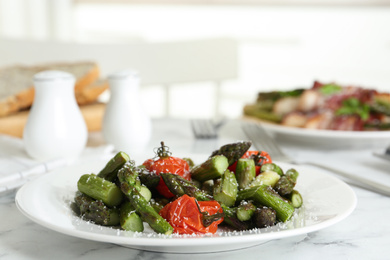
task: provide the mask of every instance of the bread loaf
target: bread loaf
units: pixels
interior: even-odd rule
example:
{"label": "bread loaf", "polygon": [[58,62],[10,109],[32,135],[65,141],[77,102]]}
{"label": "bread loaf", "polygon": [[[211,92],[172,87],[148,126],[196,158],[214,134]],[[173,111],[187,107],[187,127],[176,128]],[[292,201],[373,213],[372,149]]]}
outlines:
{"label": "bread loaf", "polygon": [[[23,131],[29,115],[29,110],[24,110],[5,117],[0,117],[0,134],[2,134],[22,138],[23,134]],[[91,132],[100,131],[101,129],[102,121],[105,109],[105,104],[103,103],[94,102],[94,103],[89,104],[81,106],[80,107],[81,112],[87,125],[88,131]]]}
{"label": "bread loaf", "polygon": [[104,91],[108,89],[109,85],[108,86],[108,81],[103,79],[99,79],[81,90],[75,92],[76,99],[77,103],[81,106],[89,104],[94,103],[97,99]]}
{"label": "bread loaf", "polygon": [[[76,62],[74,63],[60,63],[46,64],[38,66],[13,66],[1,69],[0,70],[0,117],[9,115],[18,111],[28,108],[32,105],[34,99],[33,76],[37,73],[46,70],[61,70],[72,74],[76,77],[75,90],[76,98],[79,104],[84,104],[92,102],[108,87],[107,83],[92,84],[99,78],[99,68],[97,64],[93,62]],[[91,90],[87,88],[91,86]]]}

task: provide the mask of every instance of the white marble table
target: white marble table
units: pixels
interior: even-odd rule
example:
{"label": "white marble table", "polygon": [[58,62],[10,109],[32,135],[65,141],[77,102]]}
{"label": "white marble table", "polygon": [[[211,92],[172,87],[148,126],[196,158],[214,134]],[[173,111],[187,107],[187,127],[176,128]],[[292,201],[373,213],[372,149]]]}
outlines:
{"label": "white marble table", "polygon": [[[112,244],[96,242],[77,238],[58,233],[43,227],[26,218],[15,206],[15,193],[0,196],[0,259],[120,259],[202,259],[315,259],[389,259],[390,251],[390,198],[355,187],[353,187],[358,199],[357,208],[348,218],[330,227],[311,233],[294,237],[270,241],[258,246],[240,250],[206,254],[172,254],[141,251],[127,248]],[[282,146],[284,150],[301,159],[324,160],[336,167],[347,169],[359,175],[371,176],[384,183],[390,184],[390,162],[372,156],[372,150],[368,149],[342,150],[322,150],[321,148],[301,147],[290,144]],[[163,140],[177,151],[207,152],[224,143],[245,138],[235,122],[230,122],[222,129],[220,139],[216,141],[197,141],[193,139],[188,121],[178,120],[154,120],[154,135],[149,148],[155,147]],[[101,143],[100,134],[91,136],[90,145]]]}

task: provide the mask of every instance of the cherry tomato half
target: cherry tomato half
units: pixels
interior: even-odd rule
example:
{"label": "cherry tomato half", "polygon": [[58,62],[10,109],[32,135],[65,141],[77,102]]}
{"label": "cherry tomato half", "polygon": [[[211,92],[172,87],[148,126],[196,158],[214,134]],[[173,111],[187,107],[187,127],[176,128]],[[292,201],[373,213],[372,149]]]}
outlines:
{"label": "cherry tomato half", "polygon": [[[219,216],[212,223],[207,226],[204,226],[203,218],[203,214],[200,212],[208,212],[207,216],[210,216],[218,213],[222,214],[223,211],[220,205],[217,201],[201,201],[197,202],[194,198],[187,195],[183,195],[183,196],[168,204],[158,213],[169,222],[174,229],[174,233],[185,234],[189,234],[214,233],[218,230],[218,225],[223,221],[223,217]],[[198,203],[199,209],[198,207],[196,203]]]}
{"label": "cherry tomato half", "polygon": [[[190,172],[188,163],[184,160],[180,158],[176,157],[170,156],[163,143],[162,144],[161,150],[157,153],[159,158],[155,159],[150,159],[146,160],[143,164],[147,170],[154,172],[158,175],[161,173],[170,173],[179,175],[188,180],[191,180]],[[169,190],[169,189],[161,177],[160,176],[160,181],[156,188],[159,193],[165,197],[170,198],[174,196]]]}

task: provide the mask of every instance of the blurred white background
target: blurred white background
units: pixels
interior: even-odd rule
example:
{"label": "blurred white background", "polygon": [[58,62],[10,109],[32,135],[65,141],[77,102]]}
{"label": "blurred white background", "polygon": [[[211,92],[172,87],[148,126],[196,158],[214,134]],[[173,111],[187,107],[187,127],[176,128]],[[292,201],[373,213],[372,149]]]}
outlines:
{"label": "blurred white background", "polygon": [[[281,0],[277,1],[257,0],[222,0],[216,1],[186,0],[136,1],[126,0],[108,1],[99,0],[0,0],[0,38],[7,38],[25,40],[51,40],[69,42],[94,43],[142,43],[165,42],[222,37],[235,39],[239,42],[238,73],[237,78],[224,81],[219,93],[212,86],[213,82],[201,82],[182,84],[173,87],[170,96],[170,115],[176,117],[210,117],[218,115],[230,117],[240,117],[243,105],[254,101],[258,91],[274,89],[289,89],[297,87],[310,87],[314,80],[364,86],[386,91],[390,91],[390,0],[376,1],[364,0],[356,1],[342,0],[338,1],[326,0],[318,1]],[[163,100],[160,86],[142,87],[142,98],[151,117],[164,116],[163,109],[156,109]],[[215,95],[221,96],[216,113],[215,108]]]}

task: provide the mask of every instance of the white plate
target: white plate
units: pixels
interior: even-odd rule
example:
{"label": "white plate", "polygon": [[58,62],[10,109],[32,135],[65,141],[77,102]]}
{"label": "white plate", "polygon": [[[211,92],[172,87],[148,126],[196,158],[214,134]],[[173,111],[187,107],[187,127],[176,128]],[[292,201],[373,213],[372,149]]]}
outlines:
{"label": "white plate", "polygon": [[[353,190],[345,183],[331,176],[306,170],[305,168],[298,168],[300,175],[296,189],[300,191],[304,199],[304,207],[297,211],[291,221],[269,228],[240,232],[230,232],[219,230],[215,235],[197,236],[181,236],[177,235],[167,236],[156,234],[148,227],[141,234],[108,227],[102,227],[83,220],[75,216],[70,206],[77,188],[76,183],[82,174],[96,172],[103,167],[107,161],[93,161],[56,170],[25,185],[19,190],[16,196],[16,204],[19,210],[33,221],[43,226],[61,233],[85,239],[118,244],[132,248],[159,252],[192,253],[225,251],[244,248],[264,243],[269,240],[278,239],[304,234],[328,227],[346,218],[355,208],[357,201]],[[288,169],[291,165],[278,163],[284,169]]]}
{"label": "white plate", "polygon": [[323,147],[340,147],[344,148],[371,147],[387,147],[390,143],[390,131],[342,131],[330,130],[308,129],[295,127],[291,127],[279,125],[262,121],[258,121],[264,128],[268,132],[272,134],[277,138],[280,138],[286,141],[309,145],[320,145]]}

